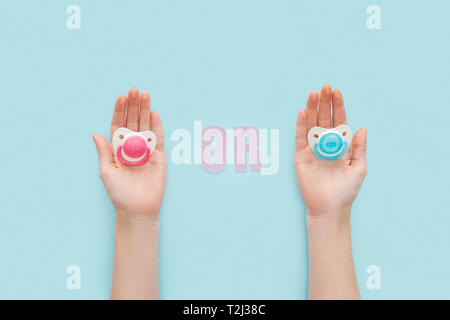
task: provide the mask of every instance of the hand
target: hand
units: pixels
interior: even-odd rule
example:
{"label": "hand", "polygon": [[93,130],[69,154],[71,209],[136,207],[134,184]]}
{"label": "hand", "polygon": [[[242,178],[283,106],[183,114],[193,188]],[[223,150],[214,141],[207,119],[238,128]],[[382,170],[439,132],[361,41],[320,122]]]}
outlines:
{"label": "hand", "polygon": [[150,97],[148,92],[143,91],[139,100],[139,90],[133,87],[129,92],[128,96],[122,95],[117,99],[111,125],[111,138],[116,129],[120,127],[126,127],[134,131],[144,131],[151,130],[155,133],[157,141],[156,148],[145,165],[134,167],[122,165],[114,156],[112,147],[104,137],[96,134],[93,137],[98,152],[100,171],[100,175],[110,198],[116,209],[117,214],[125,217],[158,218],[163,198],[166,182],[167,162],[164,150],[164,137],[161,119],[157,111],[150,111]]}
{"label": "hand", "polygon": [[[349,218],[351,207],[359,191],[361,185],[367,173],[366,154],[367,130],[362,128],[355,133],[352,144],[352,154],[348,153],[342,158],[335,161],[326,161],[318,159],[308,144],[307,135],[310,128],[317,126],[327,128],[335,127],[347,123],[342,93],[337,89],[332,90],[329,84],[325,84],[320,93],[313,91],[309,95],[306,109],[300,110],[297,121],[294,162],[298,185],[310,217],[338,214],[344,216],[339,218]],[[333,115],[331,115],[331,105],[333,105]]]}

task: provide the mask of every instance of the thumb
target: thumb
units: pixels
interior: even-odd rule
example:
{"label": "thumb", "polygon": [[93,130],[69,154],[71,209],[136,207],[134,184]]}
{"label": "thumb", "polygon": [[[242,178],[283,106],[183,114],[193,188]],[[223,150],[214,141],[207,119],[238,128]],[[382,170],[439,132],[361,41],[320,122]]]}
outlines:
{"label": "thumb", "polygon": [[366,159],[367,133],[367,128],[363,128],[358,130],[355,134],[353,138],[352,145],[352,159],[351,166],[359,167],[365,170],[367,165]]}
{"label": "thumb", "polygon": [[97,150],[99,159],[99,163],[100,169],[101,171],[108,168],[113,166],[114,162],[112,147],[111,146],[108,142],[103,136],[94,133],[93,137]]}

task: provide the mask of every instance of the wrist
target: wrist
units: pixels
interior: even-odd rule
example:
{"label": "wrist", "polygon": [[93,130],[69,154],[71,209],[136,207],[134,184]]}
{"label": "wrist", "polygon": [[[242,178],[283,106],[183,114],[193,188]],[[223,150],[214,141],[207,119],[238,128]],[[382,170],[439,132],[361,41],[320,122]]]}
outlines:
{"label": "wrist", "polygon": [[159,214],[150,214],[146,215],[138,214],[121,210],[116,210],[116,230],[122,230],[143,229],[141,228],[150,229],[154,229],[159,230]]}
{"label": "wrist", "polygon": [[327,226],[340,228],[343,227],[345,228],[350,225],[350,219],[351,207],[347,207],[345,208],[335,208],[327,210],[312,210],[307,208],[307,226],[314,225],[327,225]]}
{"label": "wrist", "polygon": [[116,221],[120,221],[132,223],[146,223],[155,222],[159,221],[159,212],[150,212],[146,213],[138,211],[129,210],[121,209],[116,208]]}
{"label": "wrist", "polygon": [[346,215],[341,215],[342,212],[328,212],[320,215],[314,214],[307,214],[307,232],[309,241],[317,241],[325,243],[327,247],[332,248],[332,247],[349,241],[351,237],[351,231],[350,214]]}

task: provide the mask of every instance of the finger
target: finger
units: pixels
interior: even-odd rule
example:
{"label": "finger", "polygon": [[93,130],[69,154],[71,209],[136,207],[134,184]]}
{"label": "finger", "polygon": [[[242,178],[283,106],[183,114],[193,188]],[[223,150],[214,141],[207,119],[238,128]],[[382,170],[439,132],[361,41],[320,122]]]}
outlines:
{"label": "finger", "polygon": [[123,127],[125,126],[125,122],[127,103],[127,98],[125,94],[122,94],[116,101],[110,128],[111,132],[110,134],[111,140],[114,133],[118,128]]}
{"label": "finger", "polygon": [[114,161],[113,153],[111,145],[108,142],[103,136],[94,133],[93,137],[97,150],[98,154],[100,170],[100,172],[103,172],[108,169],[116,167]]}
{"label": "finger", "polygon": [[160,151],[164,151],[164,134],[163,130],[161,117],[157,111],[151,111],[151,120],[152,130],[155,134],[157,140],[156,149]]}
{"label": "finger", "polygon": [[343,98],[341,91],[339,89],[335,88],[332,93],[332,107],[333,113],[332,117],[333,121],[333,127],[336,127],[347,123],[346,114]]}
{"label": "finger", "polygon": [[150,96],[148,92],[144,91],[141,92],[140,103],[139,125],[139,131],[149,131],[151,127],[150,118],[151,113],[150,110]]}
{"label": "finger", "polygon": [[308,144],[307,141],[307,130],[306,115],[306,111],[305,109],[301,109],[298,114],[296,128],[295,149],[295,151],[299,151],[303,149]]}
{"label": "finger", "polygon": [[126,126],[129,129],[134,131],[138,131],[139,129],[139,92],[137,88],[134,87],[130,89],[128,96],[128,105],[127,109]]}
{"label": "finger", "polygon": [[353,138],[352,147],[352,157],[351,166],[354,167],[358,167],[364,170],[366,170],[366,159],[367,137],[367,129],[363,128],[358,130],[355,134]]}
{"label": "finger", "polygon": [[318,126],[325,128],[331,128],[331,87],[327,82],[322,88],[320,93],[319,102],[318,112],[318,116],[317,120]]}
{"label": "finger", "polygon": [[312,127],[316,127],[317,125],[317,108],[319,97],[319,93],[315,90],[313,90],[310,94],[307,101],[306,106],[305,117],[306,115],[306,126],[308,132]]}

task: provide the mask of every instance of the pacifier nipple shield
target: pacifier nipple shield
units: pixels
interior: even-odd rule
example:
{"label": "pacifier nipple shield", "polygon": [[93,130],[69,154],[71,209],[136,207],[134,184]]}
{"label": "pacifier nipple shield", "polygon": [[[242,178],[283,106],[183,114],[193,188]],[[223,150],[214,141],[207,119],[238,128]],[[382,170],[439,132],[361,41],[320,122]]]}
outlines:
{"label": "pacifier nipple shield", "polygon": [[347,152],[352,140],[352,133],[350,127],[347,125],[341,125],[337,127],[329,129],[318,127],[311,128],[308,133],[308,142],[310,146],[314,151],[315,156],[320,159],[330,161],[337,160],[343,157]]}
{"label": "pacifier nipple shield", "polygon": [[155,150],[156,144],[156,136],[152,131],[136,132],[126,128],[119,128],[114,132],[112,141],[114,152],[120,162],[125,165],[130,166],[139,166],[145,164],[150,157],[151,153]]}

